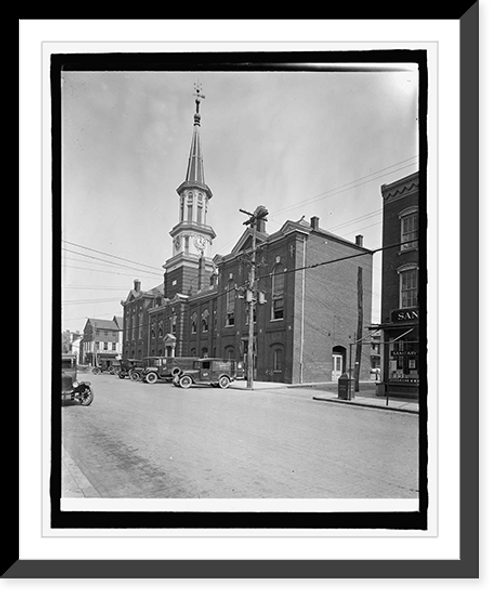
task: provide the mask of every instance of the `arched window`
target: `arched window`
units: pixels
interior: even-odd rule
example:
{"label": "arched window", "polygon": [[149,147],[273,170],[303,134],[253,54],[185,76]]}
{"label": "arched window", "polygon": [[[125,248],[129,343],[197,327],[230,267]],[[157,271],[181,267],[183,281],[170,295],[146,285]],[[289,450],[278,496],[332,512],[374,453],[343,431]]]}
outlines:
{"label": "arched window", "polygon": [[282,373],[283,369],[283,349],[280,345],[273,348],[272,357],[272,368],[274,373]]}
{"label": "arched window", "polygon": [[233,360],[235,357],[235,351],[233,347],[232,346],[228,346],[225,350],[225,358],[231,360]]}
{"label": "arched window", "polygon": [[197,332],[197,314],[196,312],[191,315],[191,333],[194,334]]}
{"label": "arched window", "polygon": [[279,320],[284,318],[284,268],[282,264],[278,262],[273,269],[271,277],[272,277],[272,295],[271,318],[273,320]]}
{"label": "arched window", "polygon": [[233,326],[234,324],[235,295],[234,282],[230,280],[228,291],[226,295],[226,326]]}
{"label": "arched window", "polygon": [[208,332],[208,328],[209,312],[206,308],[202,314],[201,318],[202,330],[204,333]]}
{"label": "arched window", "polygon": [[171,318],[171,333],[174,335],[176,335],[177,331],[177,315],[174,314]]}

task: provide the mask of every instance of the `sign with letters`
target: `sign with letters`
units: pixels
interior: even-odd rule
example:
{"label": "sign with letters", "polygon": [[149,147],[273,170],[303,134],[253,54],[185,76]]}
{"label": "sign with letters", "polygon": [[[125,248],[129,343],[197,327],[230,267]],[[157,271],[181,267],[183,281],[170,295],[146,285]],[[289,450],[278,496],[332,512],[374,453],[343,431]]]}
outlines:
{"label": "sign with letters", "polygon": [[419,311],[417,307],[412,309],[399,309],[391,311],[391,323],[402,323],[409,322],[418,321],[419,317]]}

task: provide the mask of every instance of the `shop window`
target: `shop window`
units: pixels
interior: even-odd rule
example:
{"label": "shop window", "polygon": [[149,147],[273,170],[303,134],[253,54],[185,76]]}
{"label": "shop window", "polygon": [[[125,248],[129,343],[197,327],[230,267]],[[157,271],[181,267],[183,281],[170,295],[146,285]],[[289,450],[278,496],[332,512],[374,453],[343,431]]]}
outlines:
{"label": "shop window", "polygon": [[404,383],[419,383],[418,352],[419,345],[418,341],[413,341],[401,340],[389,343],[389,379]]}

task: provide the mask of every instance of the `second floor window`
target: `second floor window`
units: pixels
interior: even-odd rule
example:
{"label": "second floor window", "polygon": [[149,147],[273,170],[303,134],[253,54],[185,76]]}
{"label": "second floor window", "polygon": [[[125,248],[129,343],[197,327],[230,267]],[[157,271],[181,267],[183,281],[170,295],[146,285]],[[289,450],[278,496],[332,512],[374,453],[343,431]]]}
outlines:
{"label": "second floor window", "polygon": [[409,268],[400,272],[400,308],[410,308],[418,306],[418,268]]}
{"label": "second floor window", "polygon": [[206,333],[207,331],[208,333],[208,324],[209,314],[208,310],[204,310],[202,314],[201,320],[202,328],[202,332]]}
{"label": "second floor window", "polygon": [[226,302],[227,302],[226,309],[227,307],[226,314],[226,326],[230,326],[234,325],[234,318],[235,298],[235,294],[234,283],[230,281],[229,288],[227,293]]}
{"label": "second floor window", "polygon": [[272,295],[271,318],[273,320],[284,319],[284,266],[279,262],[274,268],[272,274]]}

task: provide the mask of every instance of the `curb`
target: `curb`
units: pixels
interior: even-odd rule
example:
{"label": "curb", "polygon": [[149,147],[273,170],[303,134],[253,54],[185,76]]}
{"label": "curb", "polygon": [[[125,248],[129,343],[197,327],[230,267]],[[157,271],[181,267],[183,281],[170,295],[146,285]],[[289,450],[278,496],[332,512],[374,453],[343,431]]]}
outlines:
{"label": "curb", "polygon": [[355,406],[367,408],[372,408],[382,410],[386,410],[396,412],[403,412],[407,414],[419,415],[419,411],[408,409],[402,407],[398,407],[382,405],[368,403],[364,403],[353,401],[348,401],[339,399],[313,396],[313,400],[317,400],[322,401],[331,402],[348,406]]}

